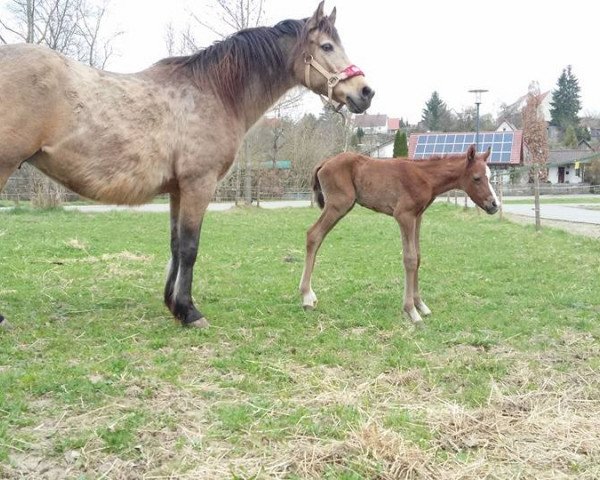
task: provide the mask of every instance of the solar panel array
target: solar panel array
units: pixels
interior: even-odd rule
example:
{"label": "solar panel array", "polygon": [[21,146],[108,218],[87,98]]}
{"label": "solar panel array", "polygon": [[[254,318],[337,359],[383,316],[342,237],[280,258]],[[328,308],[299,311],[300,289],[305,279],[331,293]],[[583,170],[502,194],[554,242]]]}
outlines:
{"label": "solar panel array", "polygon": [[[470,145],[475,143],[475,133],[431,133],[431,134],[418,134],[415,150],[412,157],[416,159],[422,159],[431,157],[433,155],[441,155],[461,153],[466,152]],[[491,147],[491,155],[489,161],[495,163],[510,163],[515,137],[514,132],[487,132],[479,134],[478,152],[484,152]]]}

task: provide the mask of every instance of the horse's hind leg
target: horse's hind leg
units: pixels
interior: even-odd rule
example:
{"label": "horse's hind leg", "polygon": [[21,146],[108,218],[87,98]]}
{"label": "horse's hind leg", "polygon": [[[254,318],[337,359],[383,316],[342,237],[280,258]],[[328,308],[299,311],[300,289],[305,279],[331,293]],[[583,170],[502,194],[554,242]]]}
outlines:
{"label": "horse's hind leg", "polygon": [[[9,168],[3,165],[2,164],[2,158],[0,158],[0,192],[2,191],[7,182],[9,177],[13,173],[16,168],[14,167]],[[2,314],[0,314],[0,328],[8,328],[8,323]]]}
{"label": "horse's hind leg", "polygon": [[316,306],[317,298],[311,286],[311,279],[317,252],[325,237],[334,227],[352,208],[354,204],[354,198],[348,197],[341,197],[334,201],[329,197],[320,218],[317,221],[307,232],[306,253],[305,264],[300,284],[300,292],[302,296],[303,306],[306,309],[312,309]]}
{"label": "horse's hind leg", "polygon": [[[194,306],[191,292],[194,266],[197,256],[202,222],[204,214],[216,188],[217,180],[204,178],[191,181],[183,181],[180,185],[179,201],[172,205],[172,231],[176,229],[176,237],[172,232],[172,260],[169,275],[165,289],[165,298],[172,313],[184,326],[205,327],[209,325],[201,312]],[[173,225],[175,215],[177,219],[177,226]]]}
{"label": "horse's hind leg", "polygon": [[12,173],[16,170],[17,166],[12,166],[10,167],[2,165],[2,160],[0,157],[0,192],[2,191]]}

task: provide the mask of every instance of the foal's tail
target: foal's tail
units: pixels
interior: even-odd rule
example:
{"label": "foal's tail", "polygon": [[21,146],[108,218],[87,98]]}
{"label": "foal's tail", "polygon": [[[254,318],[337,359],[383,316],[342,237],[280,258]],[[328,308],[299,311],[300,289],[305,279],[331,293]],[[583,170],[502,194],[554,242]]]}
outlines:
{"label": "foal's tail", "polygon": [[318,173],[324,163],[319,163],[313,171],[312,183],[312,187],[315,197],[320,209],[323,209],[325,205],[325,201],[323,193],[318,177]]}

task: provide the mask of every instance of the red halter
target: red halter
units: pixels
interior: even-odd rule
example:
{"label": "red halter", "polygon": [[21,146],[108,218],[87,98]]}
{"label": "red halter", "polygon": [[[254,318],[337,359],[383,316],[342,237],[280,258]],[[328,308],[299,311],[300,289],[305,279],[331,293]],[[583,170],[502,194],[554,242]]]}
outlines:
{"label": "red halter", "polygon": [[305,83],[308,88],[311,89],[310,76],[310,68],[311,66],[320,73],[327,79],[328,93],[328,97],[329,103],[335,107],[338,111],[344,104],[336,104],[332,97],[335,86],[341,81],[349,79],[358,76],[364,76],[363,72],[360,68],[353,64],[347,67],[338,73],[331,73],[315,60],[313,56],[305,53],[304,59],[305,65]]}

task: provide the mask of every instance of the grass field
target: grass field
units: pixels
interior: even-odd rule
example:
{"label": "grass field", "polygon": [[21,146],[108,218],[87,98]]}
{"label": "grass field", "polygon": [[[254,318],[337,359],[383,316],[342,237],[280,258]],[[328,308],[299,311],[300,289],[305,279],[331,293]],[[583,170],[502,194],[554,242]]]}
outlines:
{"label": "grass field", "polygon": [[272,210],[240,209],[206,216],[194,288],[195,298],[212,324],[208,331],[186,330],[174,325],[162,304],[161,295],[168,252],[168,219],[166,214],[90,214],[20,211],[0,213],[0,309],[14,328],[0,332],[0,478],[97,479],[220,478],[346,479],[559,478],[598,479],[600,470],[600,242],[548,229],[542,232],[441,204],[428,211],[423,224],[421,282],[424,299],[433,311],[423,330],[414,329],[401,315],[403,279],[398,227],[392,219],[357,208],[330,234],[319,254],[313,284],[320,301],[316,311],[302,312],[297,287],[303,264],[304,232],[319,215],[315,209]]}

